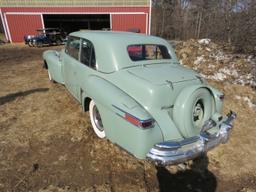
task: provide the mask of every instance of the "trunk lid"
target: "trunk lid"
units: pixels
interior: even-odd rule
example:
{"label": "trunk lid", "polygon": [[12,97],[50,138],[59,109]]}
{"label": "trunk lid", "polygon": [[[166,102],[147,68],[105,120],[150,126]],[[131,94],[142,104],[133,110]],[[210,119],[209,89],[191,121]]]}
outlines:
{"label": "trunk lid", "polygon": [[154,84],[158,85],[167,84],[168,82],[175,83],[197,79],[197,73],[180,65],[176,64],[154,64],[150,65],[146,65],[134,68],[132,68],[128,69],[129,73],[139,78]]}

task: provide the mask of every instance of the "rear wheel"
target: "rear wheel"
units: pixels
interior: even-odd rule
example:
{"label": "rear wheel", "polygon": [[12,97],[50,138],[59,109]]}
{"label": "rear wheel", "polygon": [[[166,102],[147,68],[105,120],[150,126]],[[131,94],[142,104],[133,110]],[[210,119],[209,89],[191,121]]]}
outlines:
{"label": "rear wheel", "polygon": [[43,47],[43,43],[40,41],[38,42],[36,42],[36,46],[39,48]]}
{"label": "rear wheel", "polygon": [[105,138],[105,132],[101,117],[101,116],[97,107],[94,101],[92,100],[91,99],[89,106],[89,111],[91,123],[94,131],[96,135],[100,138]]}

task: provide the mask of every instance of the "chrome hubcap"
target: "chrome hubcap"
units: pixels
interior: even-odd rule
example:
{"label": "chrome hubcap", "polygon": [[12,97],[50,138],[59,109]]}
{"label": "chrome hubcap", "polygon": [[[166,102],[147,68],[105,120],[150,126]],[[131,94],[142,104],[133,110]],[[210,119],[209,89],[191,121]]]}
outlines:
{"label": "chrome hubcap", "polygon": [[96,105],[94,105],[93,110],[93,120],[98,130],[103,131],[104,131],[104,130],[101,117],[97,108]]}
{"label": "chrome hubcap", "polygon": [[193,112],[193,121],[195,125],[195,126],[200,127],[202,123],[203,119],[204,113],[203,105],[201,101],[198,101],[195,106]]}

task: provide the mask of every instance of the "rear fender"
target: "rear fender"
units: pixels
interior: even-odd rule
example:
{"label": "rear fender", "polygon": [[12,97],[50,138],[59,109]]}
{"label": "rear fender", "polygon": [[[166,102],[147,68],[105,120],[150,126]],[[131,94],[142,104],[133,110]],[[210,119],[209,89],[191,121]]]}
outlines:
{"label": "rear fender", "polygon": [[95,76],[90,76],[85,84],[83,95],[83,103],[88,97],[94,100],[100,112],[104,127],[106,135],[106,137],[114,143],[116,143],[130,153],[138,158],[142,159],[146,157],[146,155],[152,146],[156,143],[163,141],[162,131],[156,122],[152,127],[144,129],[136,126],[124,119],[124,112],[128,113],[142,120],[147,120],[152,118],[150,114],[139,104],[132,98],[124,92],[114,85],[107,81],[99,77]]}
{"label": "rear fender", "polygon": [[96,103],[100,103],[106,107],[112,110],[117,114],[123,117],[123,113],[126,112],[140,119],[141,120],[146,120],[151,119],[151,117],[145,109],[132,98],[129,96],[127,94],[111,83],[99,77],[95,76],[91,76],[86,83],[87,85],[85,89],[85,91],[91,99],[92,98]]}
{"label": "rear fender", "polygon": [[215,103],[215,108],[217,113],[221,114],[222,112],[223,104],[223,100],[220,99],[220,96],[224,95],[223,93],[216,89],[212,87],[208,86],[208,88],[214,97]]}

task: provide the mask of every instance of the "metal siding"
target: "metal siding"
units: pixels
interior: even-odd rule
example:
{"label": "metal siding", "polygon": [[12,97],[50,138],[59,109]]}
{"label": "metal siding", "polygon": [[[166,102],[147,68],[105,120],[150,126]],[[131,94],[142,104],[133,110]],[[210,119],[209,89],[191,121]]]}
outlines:
{"label": "metal siding", "polygon": [[150,2],[150,0],[1,0],[0,2],[0,6],[24,7],[24,6],[31,7],[36,7],[41,6],[48,7],[57,6],[55,7],[62,6],[70,7],[79,6],[97,6],[101,7],[110,6],[137,6],[148,6]]}
{"label": "metal siding", "polygon": [[11,36],[12,41],[15,42],[22,42],[24,37],[24,35],[35,35],[36,33],[36,29],[41,28],[42,28],[41,15],[6,15],[7,20]]}
{"label": "metal siding", "polygon": [[115,31],[128,31],[128,29],[135,28],[141,29],[140,30],[141,33],[145,33],[147,32],[146,29],[147,15],[145,14],[128,14],[130,15],[122,14],[113,14],[112,17],[112,30]]}
{"label": "metal siding", "polygon": [[39,13],[44,12],[50,12],[54,13],[59,12],[86,12],[84,13],[89,12],[142,12],[149,13],[149,7],[36,7],[38,8],[30,7],[3,7],[2,10],[2,12],[35,12]]}

